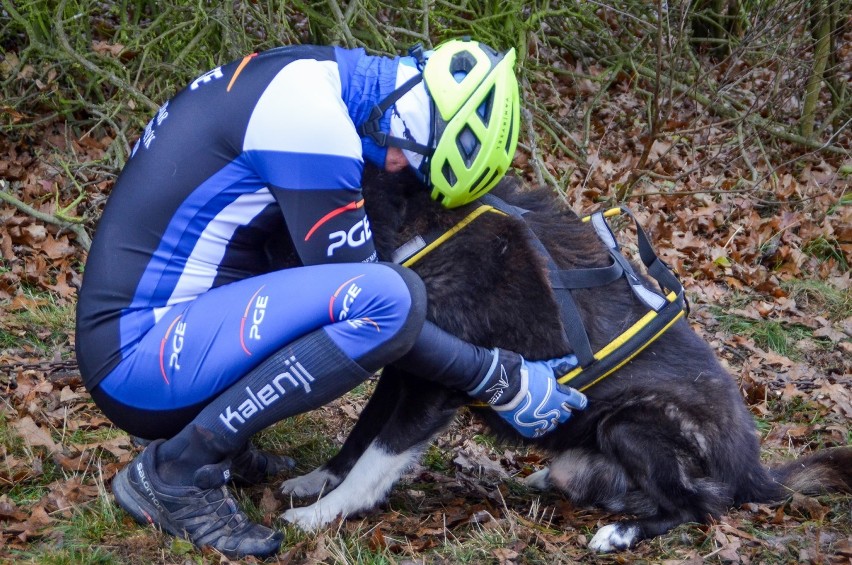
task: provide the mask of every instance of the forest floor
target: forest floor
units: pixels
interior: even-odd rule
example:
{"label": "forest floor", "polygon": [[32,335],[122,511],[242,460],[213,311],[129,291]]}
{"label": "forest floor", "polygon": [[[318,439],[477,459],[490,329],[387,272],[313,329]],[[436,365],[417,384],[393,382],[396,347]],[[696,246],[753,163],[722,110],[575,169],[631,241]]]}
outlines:
{"label": "forest floor", "polygon": [[[625,200],[651,236],[661,257],[682,277],[691,305],[690,324],[710,343],[737,382],[754,417],[766,464],[779,464],[816,449],[852,444],[852,307],[850,284],[852,240],[849,135],[834,142],[848,151],[828,154],[789,146],[773,165],[752,138],[747,145],[735,126],[708,114],[696,115],[697,105],[683,98],[671,107],[669,129],[681,133],[661,136],[645,148],[634,116],[645,106],[628,78],[607,79],[606,96],[600,95],[602,69],[580,68],[589,80],[532,88],[555,120],[583,117],[584,108],[559,101],[595,97],[582,167],[559,151],[544,153],[525,143],[515,162],[518,172],[533,182],[543,172],[558,180],[566,203],[582,214],[611,201],[614,189],[631,185]],[[74,355],[74,308],[86,257],[80,233],[56,225],[75,217],[89,236],[118,171],[104,163],[116,135],[107,128],[86,128],[61,115],[3,106],[11,121],[34,124],[0,138],[0,190],[18,202],[0,201],[0,500],[0,561],[23,563],[186,563],[223,561],[218,555],[137,525],[113,503],[109,485],[116,474],[139,450],[97,410],[83,386]],[[309,535],[277,520],[289,502],[274,496],[282,476],[266,486],[235,490],[253,518],[284,529],[286,545],[272,562],[387,563],[852,563],[852,500],[849,496],[793,497],[779,505],[745,504],[710,525],[687,524],[624,553],[597,555],[586,547],[597,529],[617,518],[604,512],[571,506],[556,494],[530,492],[518,480],[547,464],[545,455],[495,442],[472,416],[464,411],[395,489],[384,507]],[[372,381],[322,409],[282,423],[260,435],[259,444],[295,457],[299,473],[307,472],[336,452],[373,388]],[[29,73],[50,92],[50,72],[34,67],[15,68],[8,56],[0,74]],[[637,183],[630,175],[639,160],[649,172]]]}

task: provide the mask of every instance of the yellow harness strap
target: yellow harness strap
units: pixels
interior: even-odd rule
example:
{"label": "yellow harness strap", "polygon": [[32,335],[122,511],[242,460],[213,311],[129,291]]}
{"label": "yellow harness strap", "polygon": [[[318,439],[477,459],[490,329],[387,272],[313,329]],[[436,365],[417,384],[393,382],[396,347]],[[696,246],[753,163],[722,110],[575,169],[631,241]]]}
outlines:
{"label": "yellow harness strap", "polygon": [[475,209],[464,218],[446,232],[427,245],[416,253],[401,263],[404,267],[409,267],[414,264],[429,253],[444,243],[475,220],[484,213],[489,212],[507,215],[506,213],[501,211],[490,205],[481,205]]}
{"label": "yellow harness strap", "polygon": [[[644,262],[649,266],[649,254],[655,262],[656,273],[651,273],[658,283],[665,284],[669,291],[664,300],[660,294],[655,296],[665,305],[652,307],[644,316],[594,354],[591,363],[579,366],[557,379],[560,384],[570,384],[582,391],[589,388],[622,367],[667,331],[687,312],[682,286],[674,275],[664,268],[651,249],[649,242],[637,221],[636,225],[640,240],[640,249],[645,252]],[[490,195],[487,199],[506,209],[504,210],[489,204],[481,204],[455,225],[429,243],[419,242],[423,247],[402,262],[402,266],[410,267],[444,243],[485,213],[495,213],[522,218],[524,212]],[[598,221],[596,231],[612,253],[620,255],[610,229],[600,227],[607,222]],[[616,216],[624,212],[631,215],[629,211],[619,206],[596,214],[605,218]],[[575,314],[572,318],[562,320],[567,324],[579,324],[582,329],[582,322]],[[568,293],[566,298],[570,300],[570,289],[564,288],[554,288],[554,292]],[[619,255],[615,261],[626,266],[626,260]],[[538,249],[547,255],[547,249],[538,241]],[[595,214],[581,218],[583,222],[590,222]],[[547,256],[552,269],[557,269],[552,259]],[[624,267],[632,276],[632,267]],[[474,404],[484,406],[484,402]],[[660,270],[667,271],[660,275]]]}
{"label": "yellow harness strap", "polygon": [[[609,355],[627,345],[629,341],[654,322],[658,315],[657,311],[650,311],[624,332],[594,354],[594,358],[599,361],[603,360]],[[590,382],[579,387],[578,390],[583,391],[587,389],[620,368],[632,359],[663,334],[679,319],[685,314],[685,309],[679,308],[671,320],[649,338],[643,339],[641,344],[614,366]],[[556,380],[561,384],[570,384],[570,381],[581,374],[585,368],[579,366]],[[678,297],[672,292],[665,297],[670,303],[674,303]]]}

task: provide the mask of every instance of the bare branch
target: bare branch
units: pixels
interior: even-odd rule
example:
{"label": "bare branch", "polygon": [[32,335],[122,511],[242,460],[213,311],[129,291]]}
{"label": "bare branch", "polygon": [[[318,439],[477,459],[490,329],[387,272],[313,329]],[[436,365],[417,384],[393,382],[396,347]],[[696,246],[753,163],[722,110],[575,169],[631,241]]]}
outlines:
{"label": "bare branch", "polygon": [[91,239],[83,226],[72,221],[61,219],[55,216],[41,212],[24,203],[12,194],[9,189],[8,184],[5,180],[0,179],[0,199],[12,205],[22,212],[40,221],[57,226],[74,234],[79,245],[88,253],[91,246]]}

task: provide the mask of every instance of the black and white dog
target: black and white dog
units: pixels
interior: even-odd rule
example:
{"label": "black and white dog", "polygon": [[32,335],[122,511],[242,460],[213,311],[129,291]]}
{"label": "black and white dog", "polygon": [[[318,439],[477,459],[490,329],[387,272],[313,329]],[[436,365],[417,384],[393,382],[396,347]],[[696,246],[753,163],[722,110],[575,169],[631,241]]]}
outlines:
{"label": "black and white dog", "polygon": [[[527,442],[553,455],[550,466],[525,479],[535,488],[557,487],[575,505],[593,505],[638,517],[601,527],[589,544],[592,549],[603,552],[629,548],[642,539],[657,536],[684,522],[701,522],[720,515],[733,504],[784,500],[791,491],[811,493],[852,489],[852,447],[821,451],[771,471],[761,466],[756,429],[734,379],[722,368],[708,344],[680,319],[671,330],[614,374],[586,390],[590,406],[548,436]],[[521,219],[488,213],[413,266],[428,287],[429,319],[448,331],[479,345],[512,349],[531,359],[553,358],[570,352],[543,261]],[[285,481],[280,489],[291,497],[323,496],[313,505],[286,510],[282,518],[308,530],[375,507],[469,398],[407,374],[403,367],[386,367],[375,391],[340,452],[327,463],[304,476]],[[411,177],[376,174],[365,183],[365,199],[380,256],[388,259],[395,248],[417,235],[453,227],[469,209],[446,210],[430,199]],[[592,228],[563,206],[547,191],[522,191],[516,181],[505,180],[494,191],[502,200],[531,211],[524,218],[561,268],[607,267],[612,259]],[[605,287],[573,291],[595,352],[645,313],[622,279]],[[498,437],[518,441],[522,440],[488,409],[474,409]]]}

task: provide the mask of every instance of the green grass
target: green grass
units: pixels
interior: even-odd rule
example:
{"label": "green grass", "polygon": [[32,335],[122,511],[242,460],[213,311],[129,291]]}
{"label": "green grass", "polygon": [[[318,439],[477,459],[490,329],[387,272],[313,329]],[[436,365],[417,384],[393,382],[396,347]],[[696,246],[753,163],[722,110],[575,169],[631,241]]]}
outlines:
{"label": "green grass", "polygon": [[127,435],[127,433],[116,427],[105,426],[93,429],[78,429],[66,435],[62,443],[81,445],[96,443],[114,439],[118,437]]}
{"label": "green grass", "polygon": [[0,445],[5,452],[18,456],[24,455],[24,442],[17,434],[10,424],[6,412],[0,411]]}
{"label": "green grass", "polygon": [[51,357],[56,349],[67,348],[70,334],[74,331],[76,315],[74,302],[61,303],[53,294],[24,287],[23,294],[30,303],[26,308],[12,311],[3,308],[3,323],[0,327],[0,350],[23,349],[30,350],[42,356]]}
{"label": "green grass", "polygon": [[109,548],[122,545],[120,540],[131,534],[133,530],[125,521],[125,513],[114,504],[101,483],[100,486],[101,495],[97,499],[82,506],[73,508],[73,515],[68,519],[56,519],[52,536],[61,541],[56,543],[47,538],[39,544],[34,544],[31,550],[16,554],[19,562],[59,564],[118,564],[126,561]]}
{"label": "green grass", "polygon": [[[735,293],[730,296],[724,305],[711,306],[710,310],[719,322],[723,331],[732,335],[740,335],[752,338],[759,347],[770,350],[795,360],[802,357],[796,346],[797,342],[807,339],[821,347],[833,349],[836,345],[829,340],[813,337],[814,329],[796,323],[786,322],[781,318],[756,319],[752,317],[737,314],[735,310],[747,308],[755,299],[754,295]],[[842,289],[817,279],[791,279],[781,283],[782,288],[796,304],[796,308],[808,316],[821,316],[832,322],[837,322],[845,319],[852,315],[852,292],[847,289]]]}
{"label": "green grass", "polygon": [[446,472],[452,467],[448,457],[438,446],[433,443],[431,443],[422,458],[422,462],[423,466],[431,470],[441,472]]}
{"label": "green grass", "polygon": [[339,448],[330,436],[327,424],[319,413],[307,413],[280,422],[260,432],[253,440],[259,448],[265,449],[291,457],[296,460],[298,472],[308,472],[325,462],[337,452]]}
{"label": "green grass", "polygon": [[49,549],[35,554],[21,553],[16,555],[16,563],[36,563],[42,565],[120,565],[125,563],[123,558],[102,547],[86,545],[66,547],[56,549]]}
{"label": "green grass", "polygon": [[812,336],[813,331],[801,325],[783,323],[775,320],[757,320],[731,313],[727,310],[719,307],[712,307],[711,309],[720,323],[723,330],[729,334],[746,336],[752,338],[759,347],[770,350],[793,359],[797,358],[798,354],[794,344],[798,341]]}
{"label": "green grass", "polygon": [[823,281],[813,278],[806,279],[794,279],[782,282],[782,289],[787,292],[790,298],[796,301],[799,308],[809,312],[817,313],[825,316],[832,321],[842,320],[852,315],[852,290],[838,288]]}
{"label": "green grass", "polygon": [[837,262],[841,270],[845,272],[849,270],[849,264],[841,247],[839,241],[821,236],[808,242],[802,247],[802,252],[815,258],[822,262],[832,260]]}

